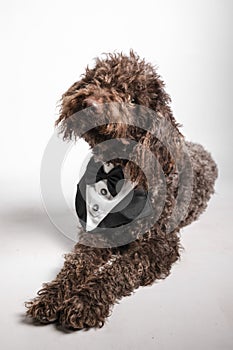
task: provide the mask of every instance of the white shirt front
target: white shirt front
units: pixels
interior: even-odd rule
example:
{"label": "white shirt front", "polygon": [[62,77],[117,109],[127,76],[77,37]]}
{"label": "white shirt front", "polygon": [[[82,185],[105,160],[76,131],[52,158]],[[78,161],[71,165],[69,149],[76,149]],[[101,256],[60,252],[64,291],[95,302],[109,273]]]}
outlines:
{"label": "white shirt front", "polygon": [[[118,182],[123,181],[121,189],[116,196],[112,196],[108,189],[107,184],[107,180],[101,180],[94,184],[86,186],[86,208],[87,216],[86,227],[86,231],[90,231],[96,228],[99,224],[109,213],[114,211],[114,207],[116,207],[132,190],[135,185],[131,181],[123,179]],[[107,174],[114,166],[112,164],[104,164],[104,170]],[[133,192],[131,197],[129,195],[129,202],[128,199],[126,204],[125,202],[125,206],[128,205],[131,200],[133,196]]]}

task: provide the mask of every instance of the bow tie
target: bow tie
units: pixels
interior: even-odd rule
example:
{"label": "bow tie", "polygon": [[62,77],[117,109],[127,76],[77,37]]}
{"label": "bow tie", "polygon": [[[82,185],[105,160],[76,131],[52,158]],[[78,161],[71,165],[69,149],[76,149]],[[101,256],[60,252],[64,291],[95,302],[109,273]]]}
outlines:
{"label": "bow tie", "polygon": [[119,165],[115,167],[107,173],[104,170],[103,164],[102,167],[100,162],[95,163],[93,159],[93,157],[89,163],[88,162],[87,170],[85,176],[85,178],[86,184],[90,185],[102,180],[107,180],[107,185],[108,189],[112,196],[116,196],[117,194],[120,190],[123,185],[123,181],[117,193],[116,189],[117,182],[124,179],[124,174],[121,167]]}

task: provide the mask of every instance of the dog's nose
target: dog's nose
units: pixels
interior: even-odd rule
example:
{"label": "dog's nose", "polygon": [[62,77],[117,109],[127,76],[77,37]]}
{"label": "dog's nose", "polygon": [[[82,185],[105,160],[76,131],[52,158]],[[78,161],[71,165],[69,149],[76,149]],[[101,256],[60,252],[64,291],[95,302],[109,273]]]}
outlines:
{"label": "dog's nose", "polygon": [[93,97],[87,97],[84,102],[86,103],[84,104],[88,107],[92,107],[90,106],[97,107],[98,107],[99,102],[98,101],[98,100]]}
{"label": "dog's nose", "polygon": [[97,113],[101,113],[102,109],[101,103],[102,104],[103,102],[101,100],[91,96],[87,97],[84,101],[84,106],[85,108],[92,107],[93,110]]}

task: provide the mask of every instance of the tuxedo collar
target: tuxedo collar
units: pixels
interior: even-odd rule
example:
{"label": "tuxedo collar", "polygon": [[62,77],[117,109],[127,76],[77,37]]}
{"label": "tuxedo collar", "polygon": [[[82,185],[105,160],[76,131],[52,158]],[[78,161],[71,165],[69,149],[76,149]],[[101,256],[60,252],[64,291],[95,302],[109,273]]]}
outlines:
{"label": "tuxedo collar", "polygon": [[[137,218],[150,215],[151,211],[151,207],[147,191],[136,189],[134,184],[124,178],[119,180],[120,184],[118,187],[116,182],[115,196],[109,190],[107,175],[103,175],[103,180],[99,176],[90,182],[90,172],[93,172],[93,167],[100,168],[106,173],[111,173],[115,174],[113,165],[108,166],[106,163],[94,162],[93,156],[87,165],[87,169],[77,186],[76,200],[75,204],[77,214],[82,225],[87,232],[98,232],[98,228],[107,228],[118,227],[126,224]],[[117,170],[119,171],[119,165]]]}

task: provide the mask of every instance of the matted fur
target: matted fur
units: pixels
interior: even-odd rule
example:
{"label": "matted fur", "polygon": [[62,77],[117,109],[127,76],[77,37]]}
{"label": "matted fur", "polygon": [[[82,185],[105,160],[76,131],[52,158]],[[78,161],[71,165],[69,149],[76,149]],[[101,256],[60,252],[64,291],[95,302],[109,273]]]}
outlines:
{"label": "matted fur", "polygon": [[[180,228],[196,220],[205,209],[210,196],[214,193],[214,183],[217,176],[217,167],[210,154],[200,145],[186,141],[179,129],[180,125],[176,122],[169,105],[171,99],[164,89],[164,84],[153,66],[140,59],[132,50],[128,56],[121,54],[108,54],[102,59],[97,58],[94,69],[87,68],[86,72],[80,80],[72,85],[62,97],[60,115],[56,123],[65,140],[79,137],[83,137],[94,150],[95,156],[100,157],[107,151],[103,145],[103,141],[115,138],[128,138],[144,146],[144,150],[150,150],[160,162],[165,177],[167,189],[165,203],[160,217],[152,227],[148,226],[145,220],[133,227],[132,232],[127,233],[136,239],[128,244],[112,248],[101,248],[93,247],[93,236],[91,246],[88,246],[88,235],[80,233],[80,240],[75,246],[72,252],[66,255],[64,266],[53,282],[45,283],[35,299],[26,303],[28,316],[43,323],[56,322],[62,326],[74,329],[78,329],[103,326],[106,319],[109,315],[113,305],[124,296],[128,296],[139,286],[151,285],[155,280],[163,279],[169,275],[172,265],[179,258],[181,249],[179,235]],[[74,114],[92,105],[96,106],[95,118],[101,118],[100,110],[105,103],[121,103],[135,109],[135,105],[144,106],[157,113],[159,117],[169,122],[175,132],[167,132],[167,141],[173,143],[176,155],[171,155],[166,148],[149,130],[144,119],[140,121],[141,128],[129,125],[131,123],[119,124],[103,118],[102,125],[83,133],[88,124],[88,120],[81,125]],[[177,190],[178,190],[176,161],[181,155],[181,143],[186,146],[187,152],[190,158],[193,172],[193,191],[187,214],[178,225],[169,234],[166,229],[176,203]],[[147,160],[140,148],[135,148],[132,153],[137,161],[139,157],[143,164],[142,170],[147,169],[151,174],[149,179],[145,178],[144,173],[139,171],[133,162],[123,163],[121,159],[115,159],[114,163],[122,165],[131,178],[137,182],[137,186],[146,188],[149,182],[152,187],[151,193],[152,205],[157,190],[155,181],[156,177]],[[155,129],[157,125],[151,125],[151,130]],[[123,142],[121,147],[127,147]],[[96,239],[101,239],[97,234]]]}

